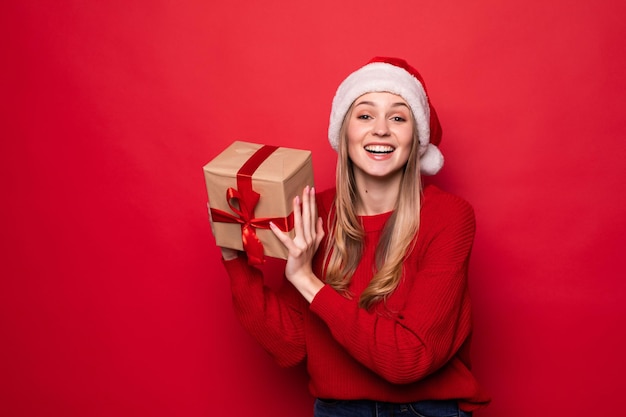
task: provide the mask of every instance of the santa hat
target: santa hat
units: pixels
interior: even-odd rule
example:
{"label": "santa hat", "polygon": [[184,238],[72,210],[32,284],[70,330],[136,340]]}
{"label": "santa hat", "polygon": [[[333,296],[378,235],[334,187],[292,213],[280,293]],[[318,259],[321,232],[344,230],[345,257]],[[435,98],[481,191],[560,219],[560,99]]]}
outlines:
{"label": "santa hat", "polygon": [[434,175],[442,168],[444,160],[443,156],[437,146],[441,140],[442,132],[437,115],[427,95],[425,84],[420,74],[403,59],[384,57],[375,57],[366,65],[349,75],[339,86],[332,103],[329,127],[329,140],[332,147],[338,150],[340,130],[345,116],[353,102],[361,95],[372,92],[387,92],[399,95],[407,102],[414,116],[417,126],[420,150],[420,168],[422,173],[429,175]]}

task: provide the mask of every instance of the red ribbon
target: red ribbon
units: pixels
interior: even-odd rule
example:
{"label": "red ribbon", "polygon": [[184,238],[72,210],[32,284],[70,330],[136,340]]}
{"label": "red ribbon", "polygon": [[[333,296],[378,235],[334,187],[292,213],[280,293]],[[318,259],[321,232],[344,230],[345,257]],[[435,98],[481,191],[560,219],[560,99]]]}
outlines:
{"label": "red ribbon", "polygon": [[293,228],[293,212],[288,217],[264,218],[254,218],[254,210],[261,195],[252,189],[252,176],[256,169],[279,147],[275,146],[264,145],[251,156],[237,172],[237,189],[228,188],[226,194],[228,205],[235,215],[222,210],[211,208],[211,214],[213,222],[237,223],[241,224],[243,247],[248,256],[249,264],[259,264],[265,263],[263,245],[256,234],[255,229],[269,229],[269,223],[272,222],[285,232]]}

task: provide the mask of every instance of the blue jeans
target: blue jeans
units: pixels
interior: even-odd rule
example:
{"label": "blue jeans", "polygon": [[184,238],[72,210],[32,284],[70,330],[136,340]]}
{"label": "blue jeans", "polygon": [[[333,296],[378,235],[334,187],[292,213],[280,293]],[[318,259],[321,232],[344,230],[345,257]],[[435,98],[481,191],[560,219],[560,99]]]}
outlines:
{"label": "blue jeans", "polygon": [[471,414],[460,410],[456,401],[423,401],[401,404],[371,401],[369,400],[336,400],[316,399],[314,407],[314,417],[390,417],[395,416],[408,417],[412,416],[425,417],[471,417]]}

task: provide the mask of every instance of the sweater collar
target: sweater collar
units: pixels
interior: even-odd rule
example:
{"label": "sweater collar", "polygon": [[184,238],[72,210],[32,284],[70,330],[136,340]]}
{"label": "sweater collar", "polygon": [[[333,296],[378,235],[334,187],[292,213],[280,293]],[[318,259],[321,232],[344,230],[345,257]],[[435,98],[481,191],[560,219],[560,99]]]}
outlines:
{"label": "sweater collar", "polygon": [[392,215],[393,211],[388,212],[374,215],[364,216],[359,216],[362,225],[365,232],[371,232],[380,231],[383,229],[386,222]]}
{"label": "sweater collar", "polygon": [[[388,212],[375,215],[363,216],[358,216],[365,232],[371,232],[380,231],[383,229],[386,222],[391,216],[393,214],[393,210]],[[422,207],[428,199],[427,197],[437,190],[437,188],[431,184],[425,185],[423,190]]]}

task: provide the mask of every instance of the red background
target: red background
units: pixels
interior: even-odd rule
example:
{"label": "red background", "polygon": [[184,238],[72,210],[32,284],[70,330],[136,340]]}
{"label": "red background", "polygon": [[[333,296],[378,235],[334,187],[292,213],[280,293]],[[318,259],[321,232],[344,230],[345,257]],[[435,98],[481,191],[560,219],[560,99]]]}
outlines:
{"label": "red background", "polygon": [[206,416],[210,415],[311,416],[311,402],[303,369],[280,369],[240,327],[232,313],[228,284],[211,236],[201,167],[235,139],[312,149],[318,189],[333,185],[335,154],[327,144],[326,131],[331,98],[343,77],[375,55],[403,56],[422,72],[443,124],[446,167],[435,179],[441,186],[470,200],[476,208],[478,229],[471,271],[476,327],[474,355],[476,373],[493,395],[493,404],[479,416],[610,415],[622,410],[626,313],[623,252],[626,247],[625,184],[625,3],[621,1],[374,1],[260,2],[68,1],[5,1],[0,19],[2,111],[0,177],[2,181],[0,275],[0,416]]}

